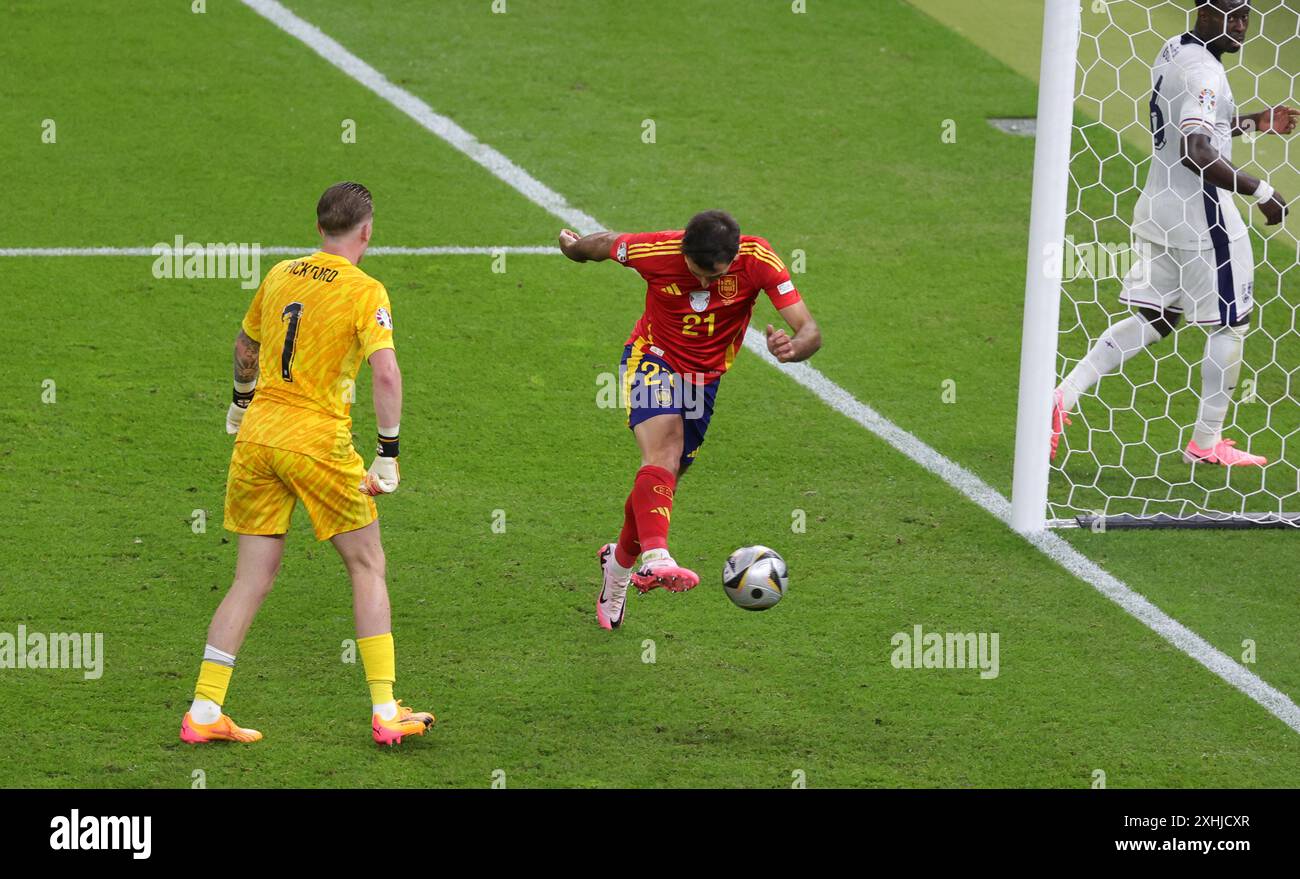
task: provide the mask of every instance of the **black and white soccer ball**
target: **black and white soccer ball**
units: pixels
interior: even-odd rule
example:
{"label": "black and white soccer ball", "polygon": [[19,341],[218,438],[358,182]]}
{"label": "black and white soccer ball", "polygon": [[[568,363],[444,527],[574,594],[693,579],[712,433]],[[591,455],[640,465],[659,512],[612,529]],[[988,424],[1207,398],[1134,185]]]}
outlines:
{"label": "black and white soccer ball", "polygon": [[738,549],[728,558],[723,571],[723,589],[732,602],[743,609],[756,611],[769,609],[782,599],[788,588],[788,569],[785,561],[779,553],[765,546],[757,545]]}

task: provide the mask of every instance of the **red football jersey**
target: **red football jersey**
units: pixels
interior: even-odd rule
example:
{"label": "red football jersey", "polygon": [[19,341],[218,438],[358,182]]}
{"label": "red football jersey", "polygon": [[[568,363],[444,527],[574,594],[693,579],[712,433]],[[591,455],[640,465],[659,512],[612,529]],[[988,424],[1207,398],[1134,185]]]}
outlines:
{"label": "red football jersey", "polygon": [[758,293],[764,291],[778,310],[802,300],[785,265],[762,237],[742,235],[739,252],[729,271],[704,290],[690,271],[681,250],[683,230],[621,234],[611,247],[610,258],[637,270],[647,283],[646,307],[628,339],[629,345],[639,338],[664,352],[661,356],[688,380],[698,384],[708,383],[727,372],[742,344]]}

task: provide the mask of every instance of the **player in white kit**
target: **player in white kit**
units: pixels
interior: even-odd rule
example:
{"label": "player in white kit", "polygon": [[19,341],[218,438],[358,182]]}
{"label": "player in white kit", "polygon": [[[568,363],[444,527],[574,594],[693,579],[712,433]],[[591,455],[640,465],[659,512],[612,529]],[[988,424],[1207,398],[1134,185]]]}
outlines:
{"label": "player in white kit", "polygon": [[1239,116],[1220,56],[1241,50],[1250,23],[1250,0],[1197,0],[1195,29],[1164,44],[1152,68],[1151,120],[1153,153],[1145,186],[1136,206],[1132,230],[1137,251],[1143,255],[1124,280],[1120,300],[1134,308],[1136,313],[1110,326],[1055,391],[1050,455],[1055,458],[1060,436],[1080,396],[1139,351],[1169,335],[1182,317],[1207,329],[1198,419],[1184,454],[1185,461],[1234,466],[1264,466],[1267,459],[1235,448],[1235,442],[1222,437],[1223,424],[1237,384],[1253,301],[1254,261],[1246,225],[1233,199],[1233,193],[1254,198],[1270,226],[1282,222],[1287,210],[1285,200],[1271,185],[1236,169],[1231,163],[1232,138],[1247,132],[1289,134],[1295,129],[1300,111],[1280,105],[1250,116]]}

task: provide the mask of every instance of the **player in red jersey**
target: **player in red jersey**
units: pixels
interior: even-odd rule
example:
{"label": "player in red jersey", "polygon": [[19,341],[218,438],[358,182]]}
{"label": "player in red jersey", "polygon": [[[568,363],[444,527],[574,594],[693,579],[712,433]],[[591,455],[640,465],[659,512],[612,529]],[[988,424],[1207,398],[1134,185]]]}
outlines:
{"label": "player in red jersey", "polygon": [[597,598],[597,620],[604,629],[615,629],[623,622],[628,583],[643,593],[660,586],[672,591],[685,591],[697,585],[699,575],[675,563],[668,549],[668,533],[677,479],[696,457],[710,420],[720,378],[729,369],[743,342],[757,296],[764,291],[795,335],[766,325],[767,349],[781,362],[803,361],[814,354],[821,345],[820,331],[782,261],[762,237],[742,236],[734,218],[722,211],[708,211],[695,215],[683,230],[628,234],[601,232],[580,237],[566,228],[559,235],[561,252],[576,262],[614,260],[637,271],[647,283],[645,310],[625,345],[620,371],[629,421],[641,453],[641,464],[624,507],[624,521],[618,540],[599,551],[603,583]]}

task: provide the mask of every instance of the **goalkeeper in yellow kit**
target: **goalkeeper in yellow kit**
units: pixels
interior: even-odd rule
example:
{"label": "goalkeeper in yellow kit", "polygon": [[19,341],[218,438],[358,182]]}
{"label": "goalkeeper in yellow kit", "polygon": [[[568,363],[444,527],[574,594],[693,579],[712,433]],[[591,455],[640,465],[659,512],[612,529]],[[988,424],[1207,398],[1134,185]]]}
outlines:
{"label": "goalkeeper in yellow kit", "polygon": [[[317,204],[317,226],[324,243],[315,254],[277,264],[264,278],[244,318],[234,346],[234,391],[225,426],[237,438],[229,469],[224,512],[224,527],[238,534],[238,556],[234,582],[212,619],[192,706],[183,718],[180,735],[183,742],[258,741],[261,733],[237,726],[222,710],[237,652],[278,571],[293,508],[300,500],[310,516],[317,539],[332,541],[351,576],[359,650],[371,692],[373,737],[379,744],[399,744],[403,736],[423,733],[435,720],[431,713],[413,711],[394,700],[395,660],[383,551],[373,496],[397,490],[401,380],[393,345],[392,318],[386,289],[358,267],[371,239],[373,215],[371,194],[363,185],[348,182],[329,187]],[[368,471],[351,442],[350,402],[355,378],[362,360],[370,363],[379,436],[377,454]]]}

